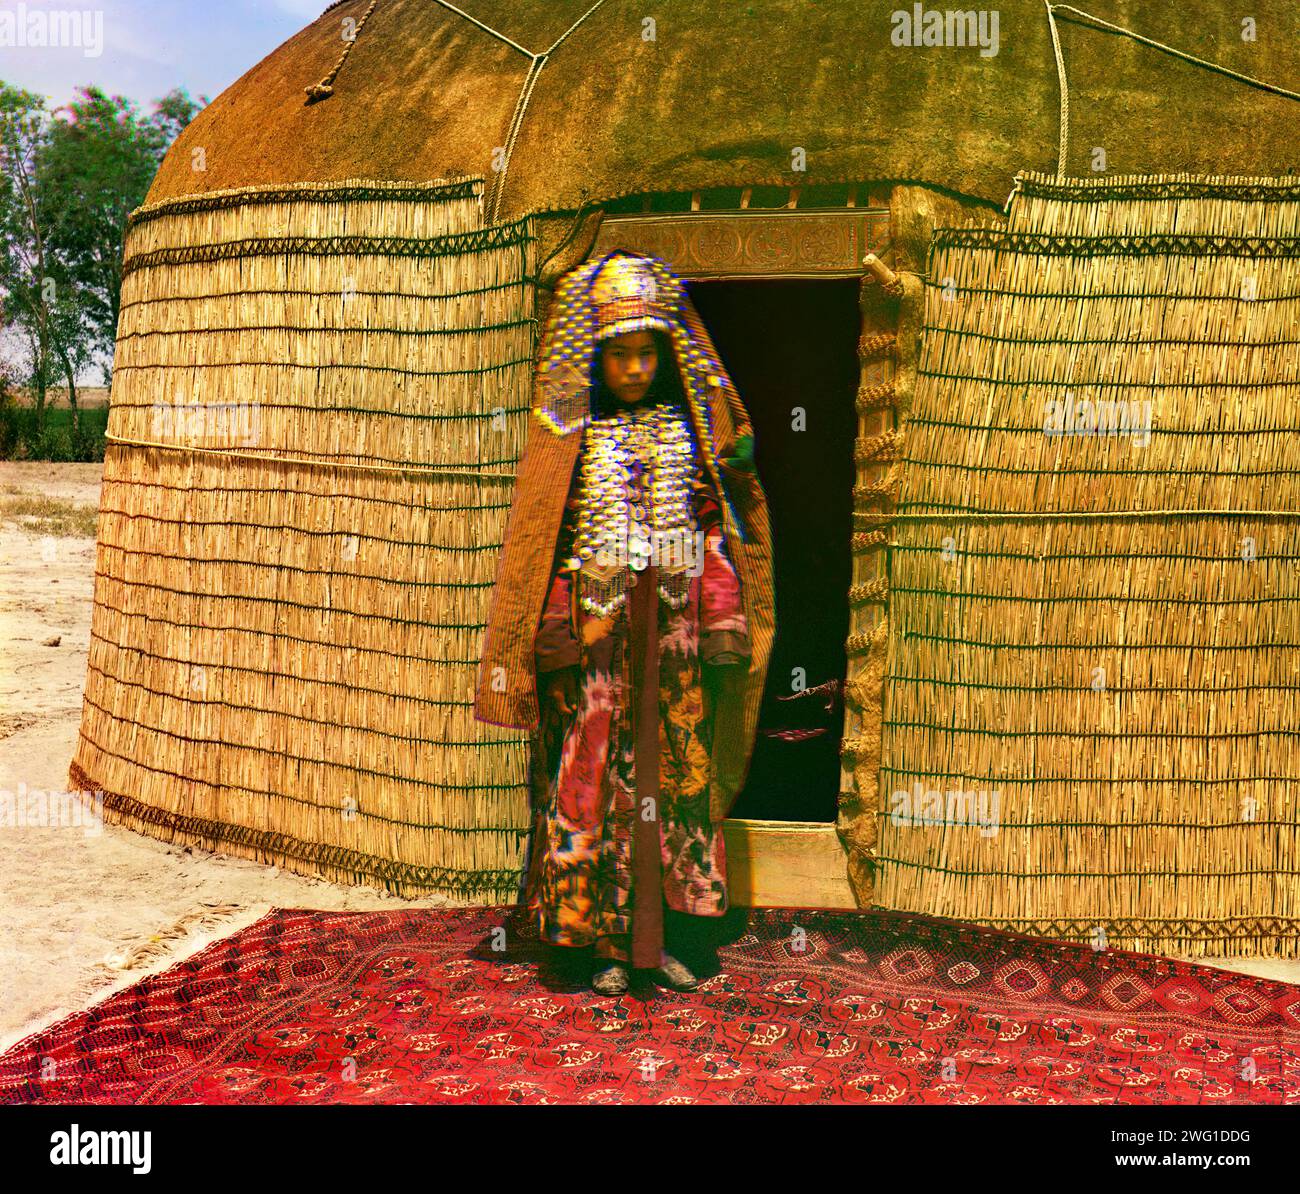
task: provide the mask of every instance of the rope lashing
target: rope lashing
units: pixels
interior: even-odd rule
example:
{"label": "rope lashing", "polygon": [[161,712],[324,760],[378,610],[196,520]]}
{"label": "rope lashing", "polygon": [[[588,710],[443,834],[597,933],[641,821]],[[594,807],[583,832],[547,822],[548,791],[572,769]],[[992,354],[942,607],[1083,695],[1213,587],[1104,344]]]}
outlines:
{"label": "rope lashing", "polygon": [[852,495],[855,503],[863,503],[873,501],[889,502],[895,498],[899,481],[897,469],[891,469],[885,478],[866,484],[854,486]]}
{"label": "rope lashing", "polygon": [[423,465],[401,466],[374,464],[361,464],[288,456],[277,456],[219,448],[206,448],[197,446],[130,438],[107,434],[105,440],[115,445],[209,455],[279,464],[291,464],[310,467],[401,474],[428,474],[442,476],[454,476],[496,480],[514,483],[514,473],[494,473],[449,467]]}
{"label": "rope lashing", "polygon": [[895,388],[893,380],[860,387],[855,403],[855,408],[858,413],[864,413],[893,406],[895,398]]}
{"label": "rope lashing", "polygon": [[861,604],[888,601],[889,583],[887,578],[883,577],[853,586],[849,589],[848,598],[850,606],[855,606]]}
{"label": "rope lashing", "polygon": [[309,105],[323,99],[327,98],[333,94],[333,84],[367,21],[376,7],[378,0],[372,0],[353,32],[353,36],[346,43],[342,54],[332,69],[317,83],[305,88],[307,98],[305,103]]}
{"label": "rope lashing", "polygon": [[[888,640],[888,622],[881,621],[873,630],[852,634],[846,640],[846,653],[851,656],[869,653],[873,647],[880,647]],[[851,741],[864,742],[863,737]]]}
{"label": "rope lashing", "polygon": [[854,460],[858,463],[874,461],[889,462],[898,459],[903,437],[898,430],[888,430],[875,436],[856,438],[854,448]]}
{"label": "rope lashing", "polygon": [[[530,65],[517,101],[505,142],[502,165],[492,181],[486,202],[489,220],[494,223],[499,220],[502,193],[508,168],[531,95],[541,71],[550,56],[605,0],[598,0],[566,30],[542,53],[530,51],[504,34],[446,0],[433,0],[457,15],[530,59]],[[372,0],[334,68],[318,83],[305,88],[308,105],[333,95],[333,85],[361,31],[379,1]]]}
{"label": "rope lashing", "polygon": [[1037,522],[1165,519],[1174,518],[1215,518],[1300,520],[1300,510],[1210,509],[1175,509],[1071,511],[990,511],[937,510],[886,512],[860,512],[854,515],[855,524],[866,527],[881,527],[894,523],[1013,522]]}
{"label": "rope lashing", "polygon": [[1057,177],[1062,180],[1066,175],[1069,141],[1069,104],[1068,87],[1063,57],[1056,22],[1056,14],[1079,25],[1103,30],[1124,36],[1179,59],[1264,91],[1300,102],[1300,94],[1190,54],[1107,21],[1069,5],[1055,4],[1045,0],[1060,89],[1060,126]]}
{"label": "rope lashing", "polygon": [[880,359],[888,355],[895,348],[897,339],[896,332],[882,332],[867,336],[860,337],[859,346],[859,356],[860,362],[865,363]]}
{"label": "rope lashing", "polygon": [[598,0],[566,30],[544,51],[540,53],[528,50],[512,39],[446,0],[434,0],[438,3],[519,52],[530,59],[530,65],[517,100],[505,143],[502,164],[490,187],[490,195],[487,201],[489,221],[496,222],[499,218],[502,194],[509,165],[528,104],[540,73],[550,56],[605,0]]}
{"label": "rope lashing", "polygon": [[850,542],[851,553],[860,554],[889,545],[888,533],[882,530],[853,533]]}

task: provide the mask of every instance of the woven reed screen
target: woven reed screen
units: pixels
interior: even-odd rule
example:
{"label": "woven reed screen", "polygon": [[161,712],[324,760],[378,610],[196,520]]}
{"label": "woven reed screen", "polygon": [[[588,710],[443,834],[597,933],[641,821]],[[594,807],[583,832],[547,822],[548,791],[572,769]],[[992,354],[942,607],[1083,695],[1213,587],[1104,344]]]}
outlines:
{"label": "woven reed screen", "polygon": [[528,828],[526,739],[476,723],[470,708],[483,624],[526,424],[534,346],[534,237],[530,221],[483,227],[480,178],[417,185],[362,182],[218,193],[137,211],[129,231],[102,498],[89,672],[73,785],[103,792],[107,817],[167,840],[194,842],[340,881],[381,884],[402,894],[436,891],[487,902],[515,898]]}
{"label": "woven reed screen", "polygon": [[1066,182],[1028,175],[1013,196],[1006,230],[938,230],[930,246],[918,384],[908,420],[890,557],[890,631],[881,755],[878,903],[1020,931],[1137,949],[1210,955],[1295,954],[1300,921],[1300,225],[1300,186],[1293,182],[1175,177]]}

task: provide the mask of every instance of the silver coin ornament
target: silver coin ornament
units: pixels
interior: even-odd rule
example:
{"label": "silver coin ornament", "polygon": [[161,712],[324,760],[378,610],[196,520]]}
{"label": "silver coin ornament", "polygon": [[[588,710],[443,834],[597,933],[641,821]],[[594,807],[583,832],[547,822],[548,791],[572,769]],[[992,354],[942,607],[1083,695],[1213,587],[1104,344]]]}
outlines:
{"label": "silver coin ornament", "polygon": [[630,408],[586,426],[579,475],[578,514],[572,551],[580,574],[579,598],[582,609],[606,618],[626,603],[627,589],[635,583],[635,575],[654,562],[660,578],[659,593],[669,605],[681,609],[687,598],[692,552],[682,549],[682,541],[698,533],[691,482],[697,466],[693,438],[685,412],[672,407],[654,406],[644,409]]}

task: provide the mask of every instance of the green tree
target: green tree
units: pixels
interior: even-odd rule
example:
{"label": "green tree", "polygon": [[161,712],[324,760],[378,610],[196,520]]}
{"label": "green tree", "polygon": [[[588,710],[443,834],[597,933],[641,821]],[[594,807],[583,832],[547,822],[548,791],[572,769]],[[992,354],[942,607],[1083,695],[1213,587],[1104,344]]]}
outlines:
{"label": "green tree", "polygon": [[52,315],[58,287],[50,275],[48,231],[42,214],[38,180],[40,155],[49,142],[50,116],[42,96],[0,82],[0,312],[5,330],[15,329],[28,346],[30,388],[34,398],[37,431],[43,429],[46,398],[52,371],[52,335],[65,325]]}
{"label": "green tree", "polygon": [[96,360],[103,364],[107,383],[119,313],[121,276],[127,217],[142,201],[167,148],[207,99],[193,100],[184,89],[175,89],[154,103],[151,115],[142,115],[134,102],[88,85],[66,106],[50,114],[43,97],[0,82],[0,317],[6,330],[26,345],[28,386],[34,400],[32,440],[42,441],[48,392],[56,376],[64,377],[73,411],[75,439],[78,431],[77,377]]}
{"label": "green tree", "polygon": [[57,113],[40,166],[40,190],[48,209],[52,246],[68,282],[76,288],[96,352],[109,361],[117,329],[126,226],[129,213],[141,203],[168,147],[206,101],[192,99],[184,89],[175,89],[154,104],[154,112],[145,118],[132,101],[120,96],[109,96],[96,87],[83,87],[75,99]]}

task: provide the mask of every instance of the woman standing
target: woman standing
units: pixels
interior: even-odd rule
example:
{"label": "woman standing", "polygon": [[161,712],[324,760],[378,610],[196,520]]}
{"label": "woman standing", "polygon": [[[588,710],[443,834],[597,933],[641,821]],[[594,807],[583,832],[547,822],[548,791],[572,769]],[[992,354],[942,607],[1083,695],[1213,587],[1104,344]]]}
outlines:
{"label": "woman standing", "polygon": [[[708,406],[691,398],[691,359],[702,331],[679,318],[685,292],[661,262],[620,252],[579,268],[579,285],[558,290],[546,337],[554,358],[556,345],[572,342],[577,351],[545,362],[535,413],[553,436],[580,431],[545,562],[546,583],[539,612],[532,617],[535,690],[540,698],[533,754],[533,841],[524,898],[543,938],[556,946],[594,946],[596,991],[612,995],[628,990],[630,968],[647,968],[661,985],[688,991],[698,984],[690,970],[667,950],[664,911],[718,917],[728,908],[723,817],[739,786],[752,742],[748,697],[759,695],[770,641],[770,556],[758,550],[754,559],[767,565],[765,609],[757,648],[747,604],[753,609],[729,550],[724,499],[712,477],[727,472],[748,499],[752,523],[759,489],[748,449],[748,423],[737,400],[722,413],[733,435],[731,461],[717,462]],[[490,684],[494,637],[501,638],[510,619],[503,613],[510,586],[504,557],[485,645],[477,713],[499,724],[483,685]],[[538,487],[523,460],[507,538],[522,534],[521,507],[536,507]],[[547,385],[580,362],[583,385]],[[763,567],[752,568],[758,598],[763,598]],[[709,372],[703,380],[720,390],[723,378]]]}

